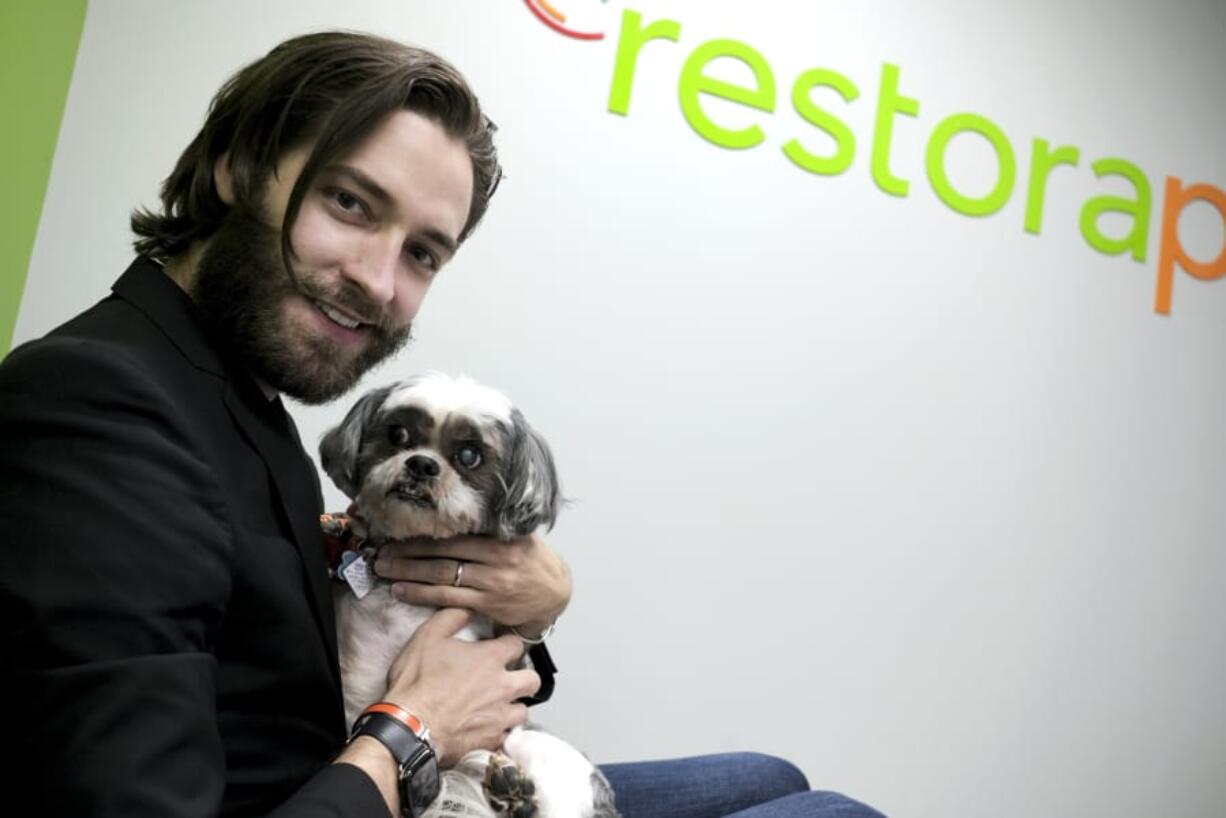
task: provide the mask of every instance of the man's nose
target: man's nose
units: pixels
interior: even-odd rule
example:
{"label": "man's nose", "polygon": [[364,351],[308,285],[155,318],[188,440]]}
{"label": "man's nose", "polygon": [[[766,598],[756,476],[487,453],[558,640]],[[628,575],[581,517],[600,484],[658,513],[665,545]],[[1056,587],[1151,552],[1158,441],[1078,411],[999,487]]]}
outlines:
{"label": "man's nose", "polygon": [[397,274],[401,252],[401,242],[393,237],[379,236],[372,236],[364,244],[359,258],[345,268],[346,277],[359,287],[370,300],[381,305],[390,303],[394,298]]}

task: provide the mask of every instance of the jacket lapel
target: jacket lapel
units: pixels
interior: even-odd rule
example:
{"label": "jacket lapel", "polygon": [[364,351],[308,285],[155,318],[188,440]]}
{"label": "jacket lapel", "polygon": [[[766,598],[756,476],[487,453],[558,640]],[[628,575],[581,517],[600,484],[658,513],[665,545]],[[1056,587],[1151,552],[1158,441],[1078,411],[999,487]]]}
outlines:
{"label": "jacket lapel", "polygon": [[303,566],[311,607],[327,648],[338,689],[336,629],[330,595],[330,578],[319,525],[319,516],[322,506],[318,485],[314,477],[314,466],[301,447],[292,421],[279,400],[268,402],[260,395],[253,401],[246,384],[227,383],[224,397],[226,405],[237,426],[265,461],[281,502],[283,521],[292,532]]}
{"label": "jacket lapel", "polygon": [[118,296],[132,303],[158,325],[192,365],[225,379],[223,400],[237,428],[264,460],[275,486],[284,528],[290,532],[302,562],[307,597],[330,660],[339,702],[340,687],[335,626],[328,569],[319,523],[322,501],[314,466],[302,447],[294,424],[279,399],[269,401],[246,371],[231,360],[224,360],[201,326],[190,298],[150,259],[138,258],[112,289]]}

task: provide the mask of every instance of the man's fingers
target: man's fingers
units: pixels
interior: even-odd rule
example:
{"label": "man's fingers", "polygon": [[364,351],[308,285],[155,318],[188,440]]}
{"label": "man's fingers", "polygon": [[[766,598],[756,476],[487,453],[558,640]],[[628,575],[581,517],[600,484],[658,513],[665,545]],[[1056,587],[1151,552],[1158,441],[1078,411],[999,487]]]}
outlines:
{"label": "man's fingers", "polygon": [[[391,559],[375,570],[379,575],[391,580],[484,590],[489,588],[491,571],[496,570],[477,562],[467,562],[446,558],[433,559],[423,558]],[[455,581],[460,580],[458,586]]]}
{"label": "man's fingers", "polygon": [[538,692],[541,686],[541,677],[535,670],[524,669],[509,672],[514,690],[513,699],[517,699],[534,695]]}
{"label": "man's fingers", "polygon": [[443,585],[453,585],[457,576],[461,578],[461,584],[470,584],[464,581],[470,578],[469,563],[447,558],[429,559],[423,558],[403,559],[381,558],[376,561],[375,571],[382,577],[395,580],[420,582]]}
{"label": "man's fingers", "polygon": [[491,650],[496,651],[500,665],[507,666],[516,663],[522,658],[525,652],[525,647],[521,639],[513,634],[506,634],[486,641],[482,644],[489,645]]}
{"label": "man's fingers", "polygon": [[455,607],[442,607],[419,627],[417,633],[436,638],[450,638],[471,621],[473,614],[471,610]]}
{"label": "man's fingers", "polygon": [[[499,553],[513,550],[526,544],[527,538],[520,538],[506,542],[501,542],[490,537],[470,536],[461,536],[445,540],[429,539],[416,539],[388,543],[379,550],[379,558],[387,558],[393,567],[398,568],[397,561],[418,558],[440,558],[486,562],[496,558]],[[382,569],[377,561],[375,570],[382,573]]]}
{"label": "man's fingers", "polygon": [[480,611],[482,604],[482,592],[472,588],[432,585],[414,582],[397,582],[392,585],[392,593],[398,600],[411,604],[442,608],[467,608]]}
{"label": "man's fingers", "polygon": [[507,729],[508,731],[514,727],[522,727],[527,723],[529,712],[527,706],[519,703],[508,704],[508,709],[504,723],[508,725]]}
{"label": "man's fingers", "polygon": [[483,539],[474,537],[458,537],[449,539],[418,539],[390,542],[380,548],[379,557],[397,560],[430,557],[454,559],[472,559],[469,553],[481,550],[473,548],[474,544],[481,544]]}

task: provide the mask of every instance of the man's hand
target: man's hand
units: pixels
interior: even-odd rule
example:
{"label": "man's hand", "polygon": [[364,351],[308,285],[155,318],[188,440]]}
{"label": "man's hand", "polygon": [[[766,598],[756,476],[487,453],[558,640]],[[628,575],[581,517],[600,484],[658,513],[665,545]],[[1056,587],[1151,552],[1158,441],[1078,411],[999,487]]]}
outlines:
{"label": "man's hand", "polygon": [[515,700],[534,694],[540,687],[540,678],[534,670],[507,670],[523,656],[523,644],[513,634],[472,643],[452,637],[472,619],[471,611],[449,608],[438,611],[416,630],[389,671],[386,699],[419,715],[431,732],[431,740],[441,767],[452,767],[464,754],[475,749],[497,750],[509,730],[527,722],[527,707]]}
{"label": "man's hand", "polygon": [[[556,620],[568,604],[572,590],[570,571],[563,560],[536,534],[505,542],[486,537],[467,536],[444,540],[421,539],[389,544],[382,548],[374,567],[377,574],[396,581],[392,589],[397,598],[410,603],[438,607],[456,607],[474,610],[501,624],[514,626],[525,636],[534,637]],[[458,567],[463,566],[460,587],[454,585]]]}

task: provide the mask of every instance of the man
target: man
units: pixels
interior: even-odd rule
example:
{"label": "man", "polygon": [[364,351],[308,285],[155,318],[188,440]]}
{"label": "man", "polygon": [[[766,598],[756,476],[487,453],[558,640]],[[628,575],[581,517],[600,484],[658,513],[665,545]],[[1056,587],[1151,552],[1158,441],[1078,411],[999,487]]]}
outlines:
{"label": "man", "polygon": [[[0,702],[17,754],[0,779],[35,802],[38,815],[380,815],[421,811],[431,798],[418,773],[433,758],[445,768],[471,749],[497,747],[506,731],[527,719],[524,703],[543,682],[537,671],[514,668],[525,647],[515,634],[473,645],[449,638],[468,620],[465,609],[445,607],[414,635],[389,674],[386,707],[351,732],[343,722],[328,575],[318,524],[321,501],[317,479],[280,395],[318,404],[344,394],[368,368],[403,346],[430,283],[480,221],[500,176],[489,123],[460,74],[435,55],[358,33],[325,33],[288,40],[232,78],[214,100],[207,121],[163,186],[162,212],[133,215],[139,256],[102,302],[40,340],[16,349],[0,367],[0,501],[9,569],[0,574],[0,648],[6,658]],[[532,536],[506,546],[473,538],[393,549],[382,568],[411,602],[478,610],[535,642],[565,608],[571,592],[568,569],[548,546]],[[641,814],[719,814],[808,788],[785,763],[756,756],[608,767],[619,798]],[[858,805],[836,796],[807,793],[849,818]],[[464,589],[448,583],[456,559],[467,560]],[[711,780],[741,776],[712,802]],[[550,669],[547,653],[536,652],[537,668]]]}

